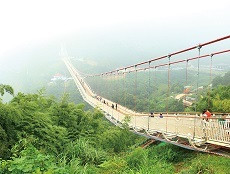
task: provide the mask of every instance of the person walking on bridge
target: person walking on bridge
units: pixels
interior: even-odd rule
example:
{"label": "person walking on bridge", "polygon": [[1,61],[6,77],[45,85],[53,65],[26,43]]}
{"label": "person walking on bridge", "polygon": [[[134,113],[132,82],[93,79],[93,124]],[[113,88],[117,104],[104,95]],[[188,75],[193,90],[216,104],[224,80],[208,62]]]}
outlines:
{"label": "person walking on bridge", "polygon": [[162,118],[163,118],[163,114],[161,112],[159,117]]}

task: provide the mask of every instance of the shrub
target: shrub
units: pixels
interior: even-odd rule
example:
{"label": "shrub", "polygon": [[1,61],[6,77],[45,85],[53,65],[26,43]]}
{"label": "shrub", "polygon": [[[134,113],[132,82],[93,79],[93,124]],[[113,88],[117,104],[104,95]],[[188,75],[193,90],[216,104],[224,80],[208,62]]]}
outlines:
{"label": "shrub", "polygon": [[127,162],[129,167],[131,168],[135,168],[139,169],[139,168],[147,163],[148,159],[147,151],[146,151],[143,149],[139,147],[140,148],[136,148],[132,153],[127,156]]}
{"label": "shrub", "polygon": [[70,161],[77,158],[79,159],[81,164],[83,165],[87,164],[91,164],[98,165],[102,163],[106,160],[106,153],[103,151],[99,149],[95,149],[87,140],[83,139],[79,139],[74,142],[71,143],[67,146],[64,154],[68,160],[69,161]]}

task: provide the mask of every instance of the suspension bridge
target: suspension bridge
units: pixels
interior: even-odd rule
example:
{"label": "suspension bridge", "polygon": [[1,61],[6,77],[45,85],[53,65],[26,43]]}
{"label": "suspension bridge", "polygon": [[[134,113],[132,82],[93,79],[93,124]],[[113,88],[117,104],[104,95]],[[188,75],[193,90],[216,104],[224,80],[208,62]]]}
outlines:
{"label": "suspension bridge", "polygon": [[[166,55],[128,66],[120,68],[107,72],[90,75],[82,75],[82,73],[73,66],[68,56],[62,56],[63,60],[77,87],[83,99],[92,106],[100,109],[104,113],[106,118],[114,124],[121,127],[123,122],[128,118],[128,125],[131,131],[139,135],[149,138],[169,143],[188,149],[205,152],[226,156],[230,157],[230,113],[213,113],[212,117],[207,120],[203,115],[197,112],[195,106],[195,112],[188,113],[188,112],[168,112],[169,104],[168,99],[170,98],[171,70],[171,66],[178,64],[185,63],[186,69],[185,73],[186,79],[186,85],[188,80],[188,62],[197,61],[197,81],[195,90],[198,97],[199,78],[200,72],[200,60],[210,58],[210,84],[212,79],[212,72],[213,66],[212,61],[215,56],[230,53],[230,49],[221,50],[207,54],[201,55],[201,49],[209,45],[223,42],[230,39],[230,35],[223,37],[191,47]],[[126,77],[125,74],[134,73],[134,77],[136,77],[138,72],[147,71],[149,76],[148,86],[148,92],[151,93],[150,82],[151,70],[155,70],[162,67],[166,67],[167,75],[167,87],[168,85],[166,104],[166,111],[161,113],[153,112],[149,110],[146,112],[139,112],[135,109],[131,110],[131,109],[124,106],[94,92],[85,79],[90,78],[100,77],[104,78],[109,77],[118,77],[122,76],[125,82]],[[180,54],[192,51],[193,50],[198,50],[198,56],[172,61],[172,58]],[[161,60],[166,60],[166,63],[157,63]],[[135,89],[137,85],[137,78],[135,80]],[[137,103],[135,99],[135,108]]]}

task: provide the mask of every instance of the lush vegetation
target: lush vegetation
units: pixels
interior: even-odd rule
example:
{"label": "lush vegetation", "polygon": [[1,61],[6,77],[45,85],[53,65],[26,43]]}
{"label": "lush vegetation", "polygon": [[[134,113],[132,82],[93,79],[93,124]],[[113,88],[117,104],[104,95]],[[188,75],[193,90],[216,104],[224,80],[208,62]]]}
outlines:
{"label": "lush vegetation", "polygon": [[[139,173],[143,174],[150,173],[193,173],[228,173],[228,167],[229,159],[221,157],[212,156],[205,154],[199,154],[175,146],[162,143],[152,146],[147,149],[143,149],[138,146],[147,140],[131,133],[124,124],[123,129],[115,127],[105,120],[102,113],[96,109],[94,110],[85,111],[83,104],[76,104],[68,102],[69,96],[65,94],[62,96],[60,101],[52,97],[45,95],[43,89],[34,94],[27,94],[19,93],[8,103],[0,102],[0,174],[4,174],[11,173],[15,174],[30,173],[47,173],[45,174],[58,173],[62,174],[71,173],[103,173],[107,174],[114,173]],[[12,87],[5,85],[1,85],[1,95],[7,92],[14,94]]]}
{"label": "lush vegetation", "polygon": [[[230,76],[230,71],[223,76],[224,77],[218,76],[212,80],[212,82],[213,86],[211,90],[210,87],[207,87],[199,96],[199,100],[197,104],[197,110],[200,111],[205,110],[203,109],[208,109],[214,112],[220,112],[229,113],[230,111],[230,80],[229,82]],[[194,110],[195,105],[193,105],[193,107],[189,109],[191,110]]]}
{"label": "lush vegetation", "polygon": [[[202,111],[203,110],[208,109],[214,112],[222,112],[229,113],[230,111],[230,85],[228,86],[223,86],[221,85],[217,87],[212,89],[211,91],[205,92],[202,94],[200,96],[199,102],[197,103],[197,107],[198,111]],[[193,107],[192,109],[194,109]]]}
{"label": "lush vegetation", "polygon": [[[8,103],[0,102],[0,151],[1,164],[0,173],[30,173],[34,172],[67,173],[76,173],[72,171],[81,171],[87,168],[93,168],[103,163],[109,157],[108,153],[119,153],[126,150],[133,144],[138,141],[138,137],[130,133],[126,128],[122,129],[114,127],[104,120],[103,114],[97,110],[89,111],[84,111],[84,104],[77,105],[68,102],[68,96],[64,95],[61,101],[57,102],[53,97],[46,97],[41,89],[37,94],[27,94],[19,93]],[[1,91],[11,92],[9,86],[1,85]]]}

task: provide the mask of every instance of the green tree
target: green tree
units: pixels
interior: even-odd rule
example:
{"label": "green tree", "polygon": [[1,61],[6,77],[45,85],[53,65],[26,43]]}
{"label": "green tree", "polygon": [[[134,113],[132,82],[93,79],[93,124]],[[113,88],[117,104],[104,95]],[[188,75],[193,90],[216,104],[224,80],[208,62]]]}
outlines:
{"label": "green tree", "polygon": [[6,92],[10,94],[10,95],[14,95],[14,92],[13,88],[9,85],[0,84],[0,94],[2,97],[5,93]]}

